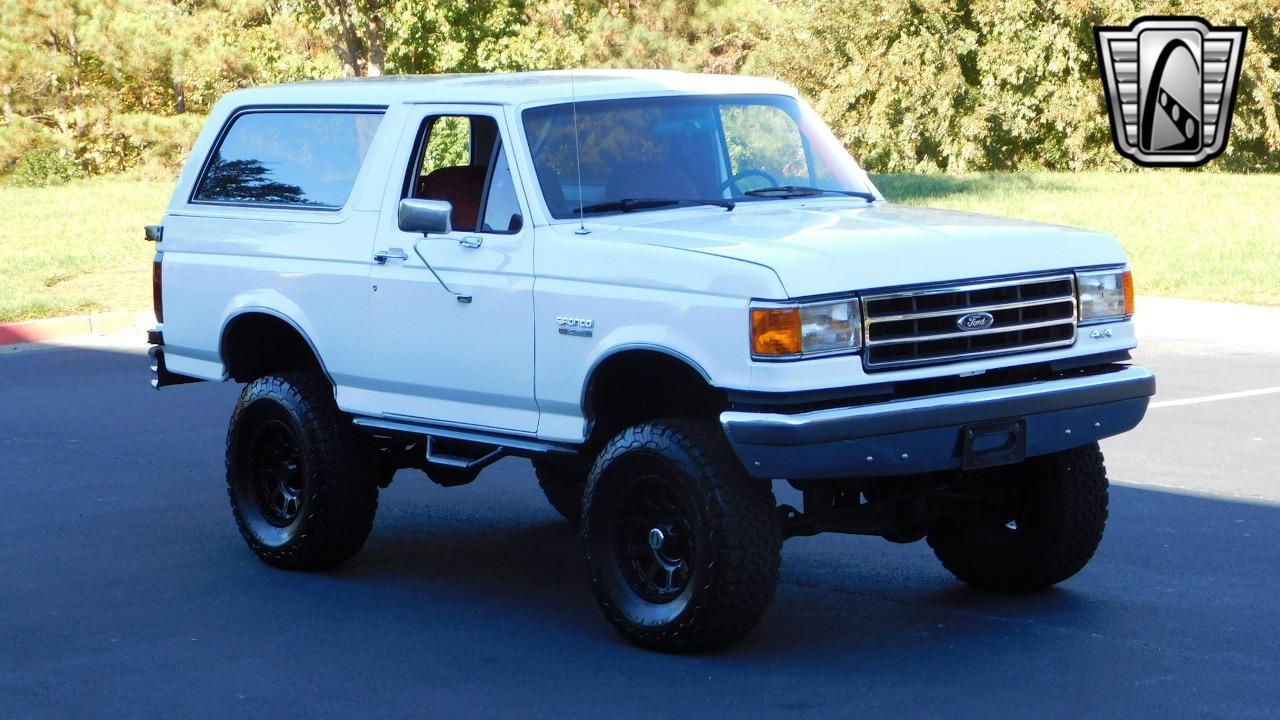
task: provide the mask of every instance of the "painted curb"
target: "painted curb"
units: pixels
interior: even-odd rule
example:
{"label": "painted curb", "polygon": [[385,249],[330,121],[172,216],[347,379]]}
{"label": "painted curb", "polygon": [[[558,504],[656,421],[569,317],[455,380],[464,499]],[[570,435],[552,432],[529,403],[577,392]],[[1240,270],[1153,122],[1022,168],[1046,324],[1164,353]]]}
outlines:
{"label": "painted curb", "polygon": [[54,341],[67,338],[111,334],[133,327],[145,327],[155,324],[151,311],[124,312],[99,313],[82,316],[55,318],[0,324],[0,346],[5,346]]}

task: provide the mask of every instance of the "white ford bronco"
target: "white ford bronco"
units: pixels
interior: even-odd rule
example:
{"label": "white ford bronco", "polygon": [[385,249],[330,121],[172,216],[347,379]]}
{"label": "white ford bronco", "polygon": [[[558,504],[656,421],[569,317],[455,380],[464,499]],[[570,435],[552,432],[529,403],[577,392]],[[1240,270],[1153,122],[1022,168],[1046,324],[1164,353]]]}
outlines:
{"label": "white ford bronco", "polygon": [[[1096,232],[889,204],[829,130],[789,86],[761,79],[642,71],[590,71],[319,82],[235,91],[218,103],[193,149],[160,226],[152,226],[156,328],[149,336],[156,387],[200,380],[245,382],[226,437],[227,483],[232,510],[248,546],[267,564],[291,569],[326,569],[355,555],[371,530],[378,496],[399,470],[413,467],[444,487],[469,483],[486,466],[509,455],[529,457],[551,506],[578,525],[589,581],[606,617],[626,638],[644,647],[684,653],[731,643],[757,625],[775,593],[783,539],[823,532],[870,534],[900,543],[926,539],[948,571],[977,587],[1018,593],[1043,588],[1075,575],[1091,558],[1104,531],[1109,487],[1097,441],[1137,425],[1155,388],[1151,373],[1127,362],[1134,345],[1132,279],[1118,243]],[[789,483],[795,505],[778,506],[777,483]]]}

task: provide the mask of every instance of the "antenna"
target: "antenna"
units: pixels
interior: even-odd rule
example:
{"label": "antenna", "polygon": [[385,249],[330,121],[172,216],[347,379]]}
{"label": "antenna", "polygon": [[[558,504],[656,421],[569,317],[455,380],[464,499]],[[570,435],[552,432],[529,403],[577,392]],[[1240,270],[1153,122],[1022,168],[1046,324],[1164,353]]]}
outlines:
{"label": "antenna", "polygon": [[571,89],[571,101],[573,117],[574,135],[575,162],[577,173],[577,182],[579,206],[579,227],[574,234],[583,235],[589,234],[591,231],[585,228],[583,192],[581,165],[578,121],[576,103],[575,70],[570,68],[569,73]]}

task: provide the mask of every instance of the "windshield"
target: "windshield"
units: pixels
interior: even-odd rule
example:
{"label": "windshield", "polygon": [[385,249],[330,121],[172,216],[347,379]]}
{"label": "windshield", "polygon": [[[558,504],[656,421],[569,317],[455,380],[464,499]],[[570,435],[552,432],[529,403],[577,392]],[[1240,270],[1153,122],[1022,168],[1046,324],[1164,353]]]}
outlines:
{"label": "windshield", "polygon": [[653,97],[583,102],[577,103],[578,149],[574,144],[574,109],[571,103],[525,109],[523,121],[541,190],[552,215],[559,219],[578,217],[580,201],[587,216],[704,203],[732,208],[734,203],[826,194],[853,195],[867,200],[872,197],[856,164],[822,122],[795,99],[784,96],[697,96]]}

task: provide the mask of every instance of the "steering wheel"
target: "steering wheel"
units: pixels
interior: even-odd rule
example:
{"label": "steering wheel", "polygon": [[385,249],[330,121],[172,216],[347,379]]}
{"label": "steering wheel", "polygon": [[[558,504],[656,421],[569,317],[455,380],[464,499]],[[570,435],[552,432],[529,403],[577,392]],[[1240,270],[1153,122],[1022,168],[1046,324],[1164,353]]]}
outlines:
{"label": "steering wheel", "polygon": [[775,187],[779,185],[778,181],[771,174],[759,169],[747,169],[731,176],[724,181],[718,186],[716,195],[719,195],[731,187],[740,195],[745,194],[737,187],[737,183],[747,178],[755,176],[764,178],[768,183],[765,187]]}

